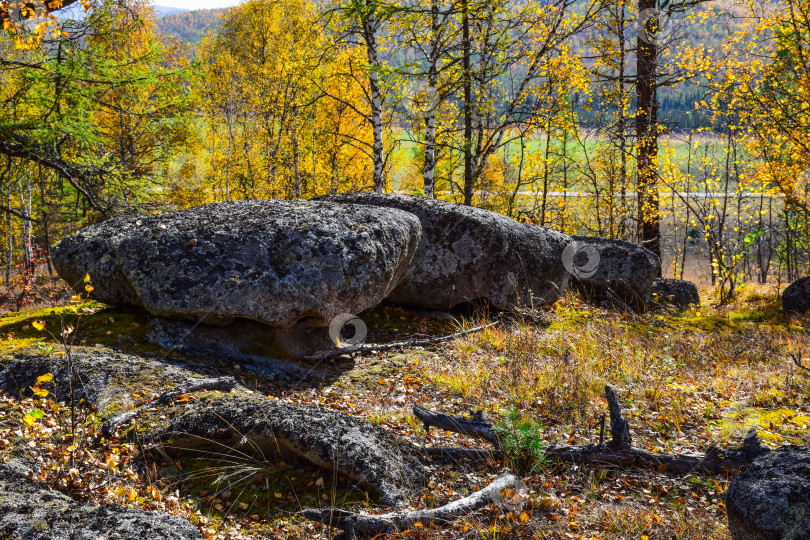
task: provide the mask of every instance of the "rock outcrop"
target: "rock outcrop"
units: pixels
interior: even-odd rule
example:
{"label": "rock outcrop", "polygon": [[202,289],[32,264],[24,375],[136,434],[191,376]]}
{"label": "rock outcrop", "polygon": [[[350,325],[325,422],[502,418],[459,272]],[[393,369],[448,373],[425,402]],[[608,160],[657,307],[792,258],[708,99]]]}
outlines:
{"label": "rock outcrop", "polygon": [[686,308],[692,306],[700,306],[700,299],[698,290],[695,284],[689,281],[678,279],[661,278],[654,281],[652,286],[650,299],[655,303],[662,304],[670,304],[679,308]]}
{"label": "rock outcrop", "polygon": [[726,492],[726,505],[730,531],[733,540],[805,540],[810,538],[810,447],[784,446],[755,460],[749,469],[732,479]]}
{"label": "rock outcrop", "polygon": [[795,281],[784,290],[782,297],[783,310],[788,313],[792,313],[803,314],[810,310],[810,277],[804,277]]}
{"label": "rock outcrop", "polygon": [[304,356],[331,346],[327,328],[332,320],[344,313],[355,314],[378,304],[398,284],[419,243],[421,227],[415,215],[394,209],[384,212],[365,206],[306,201],[253,200],[211,204],[167,214],[118,218],[87,227],[61,241],[54,249],[53,262],[60,275],[79,293],[85,290],[84,276],[90,274],[92,290],[90,297],[108,304],[138,306],[157,316],[223,326],[237,319],[249,319],[281,330],[268,337],[279,355]]}
{"label": "rock outcrop", "polygon": [[14,461],[6,464],[0,464],[0,537],[12,540],[54,540],[58,539],[89,540],[105,539],[130,540],[162,539],[171,540],[203,540],[200,531],[186,519],[163,513],[126,508],[115,504],[96,505],[75,501],[68,496],[32,480],[27,473],[28,467],[23,463]]}
{"label": "rock outcrop", "polygon": [[[149,387],[158,392],[165,390],[168,385],[176,385],[218,374],[198,361],[193,367],[179,361],[171,362],[160,359],[109,352],[98,352],[83,347],[81,351],[74,349],[72,353],[75,382],[74,399],[83,406],[94,407],[104,417],[133,405],[135,399],[132,394],[142,392],[144,388]],[[50,356],[20,356],[0,360],[0,392],[6,395],[27,397],[32,395],[31,390],[41,375],[52,374],[52,381],[38,386],[48,391],[53,399],[67,403],[70,398],[70,372],[67,359]]]}
{"label": "rock outcrop", "polygon": [[589,236],[572,236],[576,244],[567,251],[564,259],[565,265],[573,275],[572,282],[585,296],[597,302],[630,307],[637,310],[644,310],[650,297],[653,282],[660,274],[660,261],[656,255],[644,247],[625,241]]}
{"label": "rock outcrop", "polygon": [[384,207],[388,211],[403,210],[418,216],[422,226],[422,239],[405,275],[386,299],[396,304],[429,309],[448,309],[463,303],[483,300],[497,308],[521,307],[528,308],[554,303],[566,288],[569,276],[562,264],[562,252],[571,242],[567,235],[547,228],[520,223],[508,217],[483,209],[413,196],[359,193],[328,196],[324,200]]}
{"label": "rock outcrop", "polygon": [[213,400],[205,404],[199,403],[192,409],[170,421],[168,427],[146,435],[144,440],[160,443],[162,450],[170,451],[174,448],[183,452],[213,450],[221,453],[233,448],[241,454],[254,452],[258,449],[265,458],[276,456],[288,462],[303,462],[313,466],[333,471],[370,487],[373,495],[386,505],[403,506],[412,494],[423,487],[425,481],[422,464],[414,448],[407,444],[396,441],[391,434],[363,419],[316,407],[290,404],[276,400],[227,397]]}

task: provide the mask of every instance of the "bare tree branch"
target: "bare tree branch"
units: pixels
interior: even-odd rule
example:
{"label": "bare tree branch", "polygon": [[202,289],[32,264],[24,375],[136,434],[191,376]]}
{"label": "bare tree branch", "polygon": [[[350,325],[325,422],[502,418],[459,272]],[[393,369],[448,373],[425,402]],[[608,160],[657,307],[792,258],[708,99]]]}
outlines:
{"label": "bare tree branch", "polygon": [[323,509],[304,509],[301,513],[305,518],[346,531],[346,537],[352,538],[356,535],[365,538],[405,531],[419,523],[425,528],[433,524],[445,524],[489,505],[503,500],[503,492],[514,491],[521,485],[519,478],[511,474],[504,474],[482,489],[468,496],[437,508],[412,511],[400,511],[377,515],[361,514],[333,508]]}

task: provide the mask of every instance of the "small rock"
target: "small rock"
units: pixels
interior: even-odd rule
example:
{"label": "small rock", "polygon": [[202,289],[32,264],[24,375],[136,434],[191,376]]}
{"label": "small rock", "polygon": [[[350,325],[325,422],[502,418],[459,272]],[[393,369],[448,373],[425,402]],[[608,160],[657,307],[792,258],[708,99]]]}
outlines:
{"label": "small rock", "polygon": [[657,304],[668,303],[680,308],[685,308],[693,305],[700,306],[700,299],[698,290],[695,284],[689,281],[678,279],[659,278],[652,283],[651,300]]}
{"label": "small rock", "polygon": [[755,460],[749,469],[732,479],[725,494],[730,533],[733,540],[810,540],[810,447],[784,446]]}
{"label": "small rock", "polygon": [[794,282],[785,289],[782,295],[783,310],[788,313],[792,313],[803,314],[810,309],[810,277],[803,277]]}

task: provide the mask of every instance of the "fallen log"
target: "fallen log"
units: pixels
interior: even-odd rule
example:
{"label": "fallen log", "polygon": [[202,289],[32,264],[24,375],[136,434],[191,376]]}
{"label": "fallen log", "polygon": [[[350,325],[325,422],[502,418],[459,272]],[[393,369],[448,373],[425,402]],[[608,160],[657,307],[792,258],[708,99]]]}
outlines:
{"label": "fallen log", "polygon": [[[766,447],[762,446],[755,428],[751,428],[740,448],[723,451],[711,445],[706,452],[658,453],[632,446],[628,421],[623,417],[616,393],[606,385],[605,394],[609,408],[612,439],[606,444],[580,445],[549,445],[543,448],[544,455],[563,462],[592,463],[629,467],[648,467],[676,474],[699,472],[713,474],[738,471],[746,467],[757,457],[771,451]],[[414,413],[427,427],[432,426],[485,440],[493,444],[497,450],[501,449],[500,438],[492,423],[479,416],[472,418],[436,413],[418,405],[414,405]],[[441,449],[445,454],[449,454],[448,449]]]}
{"label": "fallen log", "polygon": [[157,397],[144,405],[111,418],[102,425],[102,433],[106,436],[111,436],[117,429],[138,417],[145,412],[157,406],[164,405],[184,394],[205,390],[216,390],[226,392],[234,388],[237,384],[235,379],[229,375],[223,377],[191,380],[161,394]]}
{"label": "fallen log", "polygon": [[491,443],[498,448],[500,448],[500,438],[495,432],[492,423],[483,419],[483,415],[480,411],[470,418],[434,412],[418,404],[414,404],[413,409],[414,415],[422,421],[427,433],[431,426],[445,430],[459,433],[476,438],[483,439]]}
{"label": "fallen log", "polygon": [[349,346],[321,352],[306,358],[306,360],[314,362],[320,361],[339,356],[354,354],[360,352],[374,352],[394,350],[408,347],[423,346],[444,342],[459,338],[500,324],[499,322],[494,322],[488,324],[462,331],[453,334],[420,340],[407,341],[384,344],[361,344]]}
{"label": "fallen log", "polygon": [[553,445],[545,447],[543,451],[546,456],[565,462],[588,463],[618,466],[624,468],[638,467],[653,468],[665,472],[676,474],[700,473],[717,474],[738,471],[748,466],[756,457],[770,451],[767,447],[762,447],[755,428],[751,428],[743,444],[740,448],[723,451],[711,446],[706,452],[661,453],[653,452],[636,447],[617,448],[609,446],[589,445]]}
{"label": "fallen log", "polygon": [[511,474],[504,474],[482,489],[470,495],[437,508],[411,511],[398,511],[378,515],[362,514],[334,508],[321,509],[311,508],[302,510],[301,515],[310,520],[345,531],[345,538],[353,538],[357,536],[364,538],[373,538],[380,535],[396,533],[414,527],[418,523],[425,527],[435,524],[445,524],[491,504],[497,504],[513,498],[510,494],[504,497],[505,491],[516,492],[523,484],[519,478]]}

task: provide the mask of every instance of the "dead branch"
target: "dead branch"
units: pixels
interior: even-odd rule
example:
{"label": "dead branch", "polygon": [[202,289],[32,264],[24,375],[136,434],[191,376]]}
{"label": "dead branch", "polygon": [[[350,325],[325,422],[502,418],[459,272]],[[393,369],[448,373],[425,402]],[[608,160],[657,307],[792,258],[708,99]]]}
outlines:
{"label": "dead branch", "polygon": [[419,523],[425,527],[435,524],[444,524],[494,503],[497,504],[503,500],[503,491],[516,490],[521,483],[517,477],[511,474],[504,474],[483,489],[463,498],[437,508],[412,511],[400,511],[377,515],[361,514],[333,508],[325,509],[310,508],[302,510],[302,515],[310,520],[343,530],[346,538],[361,537],[375,537],[379,535],[396,533],[410,528]]}
{"label": "dead branch", "polygon": [[484,439],[500,449],[500,438],[494,430],[494,427],[491,422],[484,420],[481,411],[470,418],[433,412],[426,408],[414,403],[413,410],[414,415],[422,421],[427,433],[431,426],[477,438]]}
{"label": "dead branch", "polygon": [[102,426],[102,433],[106,436],[110,436],[118,429],[151,408],[168,403],[182,395],[203,390],[209,390],[229,391],[237,385],[236,380],[230,376],[223,377],[194,380],[178,386],[161,394],[146,404],[142,406],[109,419]]}
{"label": "dead branch", "polygon": [[630,448],[632,445],[632,440],[629,431],[629,424],[623,416],[621,411],[621,407],[616,393],[607,384],[605,387],[605,397],[608,403],[610,419],[610,427],[612,438],[610,445],[616,448]]}
{"label": "dead branch", "polygon": [[[606,386],[605,395],[608,402],[612,440],[606,445],[548,445],[543,450],[544,456],[564,462],[594,463],[627,467],[647,467],[678,474],[697,472],[713,474],[739,470],[746,467],[755,458],[770,450],[762,446],[754,427],[750,430],[740,448],[723,451],[711,446],[705,453],[687,452],[674,454],[658,453],[632,446],[629,425],[623,416],[617,396],[610,387]],[[458,416],[435,413],[419,405],[414,405],[414,414],[428,426],[432,426],[485,440],[493,444],[500,451],[501,443],[492,423],[479,416],[472,419]],[[443,448],[439,453],[443,455],[451,455],[450,449]]]}
{"label": "dead branch", "polygon": [[309,361],[321,361],[330,358],[362,352],[385,351],[418,346],[424,346],[452,340],[461,337],[498,325],[499,321],[448,335],[435,337],[429,339],[398,342],[386,344],[361,344],[339,348],[333,350],[321,352],[306,358]]}
{"label": "dead branch", "polygon": [[804,365],[800,354],[793,353],[792,352],[791,357],[795,365],[802,370],[803,370],[808,373],[810,373],[810,367]]}
{"label": "dead branch", "polygon": [[723,451],[711,446],[706,453],[688,452],[673,454],[652,452],[636,447],[616,448],[608,446],[590,445],[552,445],[542,449],[545,455],[563,462],[589,463],[619,466],[623,468],[637,467],[652,468],[674,474],[700,473],[715,474],[738,471],[746,467],[758,456],[768,452],[768,448],[761,445],[755,428],[751,428],[741,448]]}

